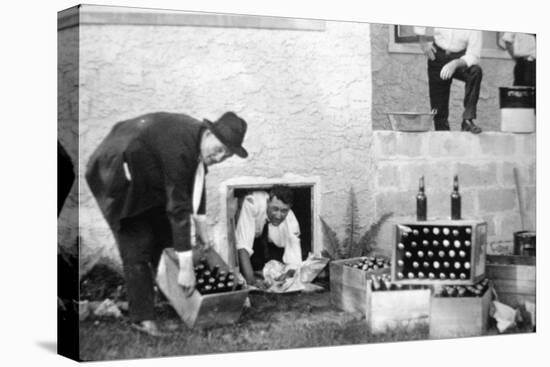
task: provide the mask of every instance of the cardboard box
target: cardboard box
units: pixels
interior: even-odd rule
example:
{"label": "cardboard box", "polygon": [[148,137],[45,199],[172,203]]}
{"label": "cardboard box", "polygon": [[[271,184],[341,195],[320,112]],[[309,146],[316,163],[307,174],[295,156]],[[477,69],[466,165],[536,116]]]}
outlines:
{"label": "cardboard box", "polygon": [[[243,307],[249,291],[245,289],[234,291],[203,295],[196,291],[189,297],[185,295],[182,288],[177,282],[177,277],[179,270],[178,260],[173,249],[166,249],[163,253],[160,260],[157,276],[157,282],[161,290],[168,299],[178,314],[187,326],[191,328],[196,327],[206,327],[230,324],[237,322],[242,312]],[[206,258],[210,266],[218,265],[221,270],[229,270],[228,266],[214,250],[203,252],[193,250],[193,261],[195,265],[202,256]]]}

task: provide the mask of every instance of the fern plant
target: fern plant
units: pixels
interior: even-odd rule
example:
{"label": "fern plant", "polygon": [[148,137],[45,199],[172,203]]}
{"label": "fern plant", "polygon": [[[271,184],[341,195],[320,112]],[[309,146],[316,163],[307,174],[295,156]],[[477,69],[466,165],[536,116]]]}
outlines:
{"label": "fern plant", "polygon": [[340,241],[336,233],[324,219],[320,217],[323,232],[325,240],[325,248],[322,252],[323,256],[333,260],[343,259],[368,255],[373,250],[376,245],[375,240],[383,223],[394,214],[390,212],[383,215],[375,222],[371,224],[367,231],[361,237],[359,231],[359,212],[356,197],[352,186],[350,190],[348,201],[348,206],[346,211],[345,236],[344,240]]}

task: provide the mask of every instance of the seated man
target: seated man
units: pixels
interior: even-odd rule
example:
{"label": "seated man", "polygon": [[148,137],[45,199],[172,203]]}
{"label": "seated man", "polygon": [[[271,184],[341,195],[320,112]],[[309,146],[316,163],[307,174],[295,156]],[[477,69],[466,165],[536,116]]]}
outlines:
{"label": "seated man", "polygon": [[295,216],[291,209],[293,202],[293,193],[289,187],[276,184],[269,192],[261,191],[254,192],[246,196],[243,202],[236,229],[236,244],[241,272],[249,284],[263,288],[263,283],[255,278],[254,271],[261,271],[266,263],[271,260],[276,260],[286,264],[298,267],[302,263],[299,225]]}
{"label": "seated man", "polygon": [[482,77],[482,70],[479,64],[482,47],[482,31],[440,28],[434,28],[433,43],[426,35],[426,27],[414,27],[415,32],[419,37],[420,47],[427,57],[429,94],[431,109],[435,111],[434,122],[436,130],[450,130],[448,118],[449,114],[449,99],[452,81],[456,79],[465,82],[465,92],[463,101],[464,107],[463,118],[461,126],[462,131],[468,131],[474,134],[480,134],[482,129],[474,123],[477,113],[477,109]]}

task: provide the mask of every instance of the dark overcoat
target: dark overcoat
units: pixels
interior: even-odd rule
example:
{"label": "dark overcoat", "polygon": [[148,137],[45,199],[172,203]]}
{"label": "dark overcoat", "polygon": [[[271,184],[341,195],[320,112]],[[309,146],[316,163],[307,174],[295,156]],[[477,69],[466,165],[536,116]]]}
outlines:
{"label": "dark overcoat", "polygon": [[[195,174],[199,161],[201,136],[206,127],[204,123],[184,114],[159,112],[147,114],[128,120],[116,123],[110,132],[92,154],[86,168],[86,180],[104,216],[115,234],[120,229],[120,220],[137,215],[155,207],[164,207],[171,225],[173,245],[176,251],[185,251],[191,249],[190,236],[190,216],[193,212],[192,197]],[[198,214],[205,214],[206,189],[203,193]]]}

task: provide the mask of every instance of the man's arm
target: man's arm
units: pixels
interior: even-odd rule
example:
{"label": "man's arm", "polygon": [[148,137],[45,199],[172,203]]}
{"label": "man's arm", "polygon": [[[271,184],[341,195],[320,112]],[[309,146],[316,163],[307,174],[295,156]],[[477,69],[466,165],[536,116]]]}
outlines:
{"label": "man's arm", "polygon": [[419,44],[422,51],[430,60],[434,60],[435,58],[435,48],[432,41],[431,37],[427,36],[426,33],[426,27],[421,27],[415,26],[413,29],[419,40]]}
{"label": "man's arm", "polygon": [[440,75],[441,79],[446,80],[452,78],[452,77],[456,70],[458,68],[467,66],[466,62],[461,58],[457,59],[455,59],[449,62],[445,65],[443,67],[441,70]]}
{"label": "man's arm", "polygon": [[502,36],[501,40],[504,42],[504,45],[507,51],[512,58],[516,57],[515,56],[514,52],[513,43],[515,36],[516,35],[512,32],[505,32]]}
{"label": "man's arm", "polygon": [[238,249],[238,255],[239,259],[240,269],[248,284],[254,284],[255,282],[255,278],[250,259],[250,255],[246,249]]}
{"label": "man's arm", "polygon": [[285,244],[285,249],[283,257],[283,262],[286,264],[296,268],[300,266],[302,262],[302,255],[299,224],[292,210],[290,210],[285,220],[285,224],[286,228],[284,232],[285,234],[284,242]]}
{"label": "man's arm", "polygon": [[453,60],[446,64],[441,70],[440,77],[444,80],[451,79],[457,69],[463,67],[469,67],[478,64],[481,56],[482,42],[482,35],[481,31],[470,31],[468,38],[466,51],[464,55],[458,59]]}
{"label": "man's arm", "polygon": [[193,204],[189,186],[193,183],[193,173],[197,162],[192,152],[171,136],[163,136],[163,140],[157,149],[158,158],[161,162],[166,199],[166,211],[172,234],[173,246],[179,261],[178,283],[187,291],[187,295],[192,294],[195,287],[195,277],[192,258],[191,229],[191,222],[193,218]]}
{"label": "man's arm", "polygon": [[238,254],[240,269],[248,284],[259,286],[261,286],[260,282],[257,282],[255,278],[250,259],[253,253],[253,247],[255,235],[255,220],[258,209],[255,204],[252,195],[245,198],[242,204],[235,234],[236,246]]}

